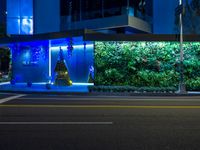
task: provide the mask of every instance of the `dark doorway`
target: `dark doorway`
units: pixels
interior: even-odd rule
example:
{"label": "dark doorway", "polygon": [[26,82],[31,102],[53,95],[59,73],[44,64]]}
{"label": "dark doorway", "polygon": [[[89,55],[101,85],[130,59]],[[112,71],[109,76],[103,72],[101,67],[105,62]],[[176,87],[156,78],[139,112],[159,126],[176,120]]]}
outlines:
{"label": "dark doorway", "polygon": [[10,49],[7,47],[0,47],[0,82],[9,81],[10,79],[10,68],[11,70],[10,65],[10,59],[11,61],[10,57],[11,53],[10,54]]}

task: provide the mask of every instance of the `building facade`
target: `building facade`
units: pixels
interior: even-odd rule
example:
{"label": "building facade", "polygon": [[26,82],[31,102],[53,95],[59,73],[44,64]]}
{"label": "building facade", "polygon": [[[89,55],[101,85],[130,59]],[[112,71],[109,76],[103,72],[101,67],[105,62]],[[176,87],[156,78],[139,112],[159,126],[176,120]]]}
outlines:
{"label": "building facade", "polygon": [[51,32],[55,32],[78,29],[91,29],[97,31],[109,33],[152,33],[153,17],[153,0],[128,0],[126,1],[122,0],[116,1],[110,0],[108,1],[102,0],[50,0],[15,0],[13,3],[13,0],[6,0],[7,18],[7,34],[34,34]]}
{"label": "building facade", "polygon": [[62,31],[70,29],[79,29],[86,28],[109,33],[152,33],[152,24],[153,10],[152,6],[153,2],[152,0],[117,0],[119,1],[111,0],[108,1],[104,0],[60,0],[61,29]]}
{"label": "building facade", "polygon": [[[0,90],[13,90],[13,88],[17,90],[26,90],[25,87],[33,85],[41,85],[40,88],[34,88],[31,90],[40,90],[45,88],[49,89],[48,83],[56,91],[64,90],[68,91],[69,90],[68,86],[63,87],[56,84],[58,72],[57,67],[61,59],[61,57],[66,67],[60,67],[60,71],[63,75],[67,75],[72,84],[69,92],[76,91],[77,93],[77,86],[83,86],[79,91],[87,89],[87,85],[110,86],[136,86],[135,90],[143,89],[139,87],[153,87],[154,90],[160,88],[177,90],[179,82],[179,56],[180,52],[179,47],[180,45],[176,35],[134,34],[130,35],[120,34],[117,35],[113,34],[112,35],[97,33],[87,30],[83,31],[79,30],[69,32],[19,36],[13,37],[7,37],[4,39],[0,39],[0,47],[2,43],[8,47],[12,53],[11,62],[11,85],[0,87]],[[199,91],[200,84],[200,67],[199,58],[200,36],[196,35],[188,36],[184,36],[185,62],[185,81],[187,90]]]}
{"label": "building facade", "polygon": [[47,1],[49,0],[42,0],[44,1],[38,0],[6,0],[7,18],[6,16],[7,22],[7,34],[34,34],[52,32],[59,32],[59,23],[60,25],[59,17],[60,19],[59,12],[59,1],[55,0]]}
{"label": "building facade", "polygon": [[[106,33],[125,33],[129,34],[142,33],[165,34],[174,34],[178,33],[175,16],[175,8],[179,5],[179,0],[169,0],[165,1],[157,0],[120,0],[116,1],[112,0],[107,1],[105,0],[41,0],[1,0],[0,4],[0,8],[1,12],[0,16],[1,28],[4,21],[4,30],[7,26],[7,34],[34,34],[52,32],[57,32],[78,29],[90,29]],[[192,0],[182,0],[185,6],[187,2],[190,4]],[[186,23],[188,19],[184,19]],[[5,26],[6,22],[8,24]]]}
{"label": "building facade", "polygon": [[179,0],[169,0],[165,1],[159,0],[154,0],[153,7],[153,19],[154,17],[153,24],[153,33],[156,34],[174,34],[176,33],[175,28],[175,9],[178,5],[179,4]]}

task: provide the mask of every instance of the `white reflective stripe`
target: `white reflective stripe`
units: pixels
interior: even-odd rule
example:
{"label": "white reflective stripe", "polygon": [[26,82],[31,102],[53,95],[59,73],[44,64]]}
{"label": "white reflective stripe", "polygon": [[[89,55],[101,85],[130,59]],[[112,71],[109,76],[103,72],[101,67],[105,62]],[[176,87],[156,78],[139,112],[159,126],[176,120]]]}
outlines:
{"label": "white reflective stripe", "polygon": [[112,122],[0,122],[0,125],[111,125],[114,123]]}
{"label": "white reflective stripe", "polygon": [[[94,83],[72,83],[72,85],[94,85]],[[48,83],[46,82],[39,82],[35,83],[31,83],[34,85],[44,85]],[[28,83],[24,82],[22,83],[14,83],[17,85],[25,85]],[[0,83],[0,85],[3,85],[10,84],[10,82],[6,82],[4,83]]]}
{"label": "white reflective stripe", "polygon": [[[60,47],[61,47],[62,50],[67,50],[67,46],[59,46],[54,46],[56,47],[51,47],[51,51],[59,51],[60,49]],[[76,49],[83,49],[84,47],[84,45],[73,45],[73,48]],[[94,46],[94,44],[86,44],[86,48],[93,48]]]}
{"label": "white reflective stripe", "polygon": [[6,85],[11,83],[9,82],[4,82],[0,83],[0,85]]}
{"label": "white reflective stripe", "polygon": [[94,83],[72,83],[72,85],[94,85]]}
{"label": "white reflective stripe", "polygon": [[24,96],[26,95],[15,95],[17,96],[12,96],[1,99],[0,100],[0,104],[4,103],[8,101],[13,100]]}

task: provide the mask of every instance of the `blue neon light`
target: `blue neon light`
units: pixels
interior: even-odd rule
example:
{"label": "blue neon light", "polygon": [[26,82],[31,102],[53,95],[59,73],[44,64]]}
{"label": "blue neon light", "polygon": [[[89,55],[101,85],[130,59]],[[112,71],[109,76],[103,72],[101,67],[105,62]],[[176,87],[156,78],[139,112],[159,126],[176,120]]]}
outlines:
{"label": "blue neon light", "polygon": [[[83,47],[89,48],[93,48],[94,46],[94,44],[87,44],[89,45],[84,46],[86,45],[74,45],[73,48],[78,50],[82,50],[85,48]],[[58,46],[56,47],[51,47],[51,51],[59,51],[60,49],[60,47]],[[61,49],[65,51],[67,50],[67,47],[65,46],[61,46]]]}

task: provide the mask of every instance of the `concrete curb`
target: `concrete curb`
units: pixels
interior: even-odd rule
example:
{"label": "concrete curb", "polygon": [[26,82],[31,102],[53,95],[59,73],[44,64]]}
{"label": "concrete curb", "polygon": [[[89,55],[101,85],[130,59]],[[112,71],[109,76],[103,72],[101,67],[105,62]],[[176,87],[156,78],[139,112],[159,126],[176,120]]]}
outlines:
{"label": "concrete curb", "polygon": [[116,93],[110,92],[87,92],[89,93],[85,92],[75,92],[55,91],[56,92],[52,91],[47,91],[43,92],[39,91],[6,91],[2,90],[1,92],[0,90],[0,93],[9,93],[13,94],[11,93],[24,94],[35,94],[50,95],[48,94],[53,95],[71,95],[88,96],[200,96],[200,92],[189,92],[185,94],[175,93],[135,93],[119,92],[114,92]]}

